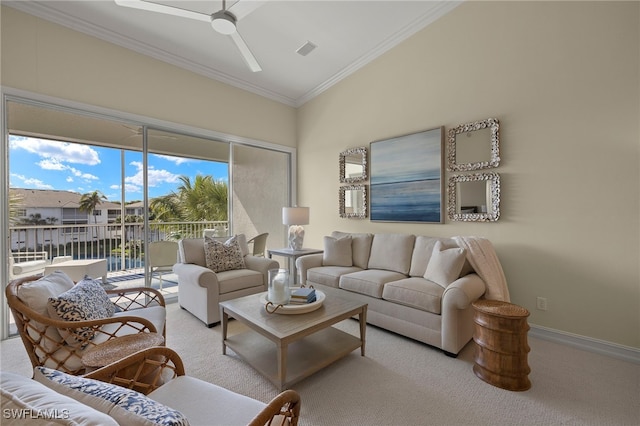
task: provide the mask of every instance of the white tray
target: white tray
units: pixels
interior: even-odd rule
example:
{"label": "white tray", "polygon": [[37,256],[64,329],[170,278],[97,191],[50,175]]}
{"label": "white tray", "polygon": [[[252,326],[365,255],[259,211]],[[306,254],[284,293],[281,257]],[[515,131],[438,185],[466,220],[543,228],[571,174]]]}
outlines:
{"label": "white tray", "polygon": [[[302,314],[314,311],[321,307],[325,298],[326,297],[324,293],[318,290],[315,290],[316,296],[316,301],[306,304],[293,304],[283,305],[278,308],[275,313],[288,315],[293,314]],[[260,300],[264,306],[268,303],[267,296],[266,292],[261,295]],[[276,307],[274,306],[270,306],[270,310]]]}

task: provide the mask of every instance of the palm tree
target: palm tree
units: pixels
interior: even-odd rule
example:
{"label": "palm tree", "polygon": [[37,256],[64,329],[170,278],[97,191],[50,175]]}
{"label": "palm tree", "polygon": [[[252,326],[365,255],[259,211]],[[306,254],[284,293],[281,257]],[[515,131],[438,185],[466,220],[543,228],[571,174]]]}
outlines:
{"label": "palm tree", "polygon": [[96,205],[97,206],[102,203],[103,200],[107,201],[107,197],[99,191],[95,189],[95,191],[88,193],[83,194],[80,200],[78,209],[81,211],[84,211],[90,214],[93,212],[94,219],[94,223],[98,224],[97,223],[97,217],[95,214]]}
{"label": "palm tree", "polygon": [[[42,225],[47,224],[47,220],[43,219],[40,213],[36,213],[34,214],[30,214],[29,217],[22,220],[20,222],[21,225],[29,225],[38,226]],[[34,229],[35,241],[35,249],[37,252],[39,246],[38,239],[38,228]],[[44,229],[43,231],[43,237],[44,235]]]}
{"label": "palm tree", "polygon": [[165,196],[154,198],[150,203],[151,211],[157,221],[227,221],[228,215],[228,184],[222,180],[214,180],[212,176],[197,175],[192,183],[189,176],[180,176],[182,184],[173,192]]}

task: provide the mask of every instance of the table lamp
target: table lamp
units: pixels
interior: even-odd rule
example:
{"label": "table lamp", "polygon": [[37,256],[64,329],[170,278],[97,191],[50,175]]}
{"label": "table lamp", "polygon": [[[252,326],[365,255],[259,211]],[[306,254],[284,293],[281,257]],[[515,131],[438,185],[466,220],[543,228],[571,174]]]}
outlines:
{"label": "table lamp", "polygon": [[293,250],[301,250],[303,246],[304,232],[304,228],[300,225],[305,225],[309,223],[309,207],[283,207],[283,224],[290,225],[288,233],[289,247]]}

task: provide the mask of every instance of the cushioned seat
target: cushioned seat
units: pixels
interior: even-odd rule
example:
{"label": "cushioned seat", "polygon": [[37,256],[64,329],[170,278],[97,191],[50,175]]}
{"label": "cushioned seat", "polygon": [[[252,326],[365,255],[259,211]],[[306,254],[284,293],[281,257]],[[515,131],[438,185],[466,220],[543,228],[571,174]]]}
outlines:
{"label": "cushioned seat", "polygon": [[348,267],[338,266],[326,266],[328,267],[310,268],[308,272],[308,278],[310,281],[331,287],[338,288],[339,286],[340,277],[343,275],[360,271],[363,269],[353,266]]}
{"label": "cushioned seat", "polygon": [[6,289],[7,301],[16,322],[17,328],[33,366],[45,366],[73,374],[85,374],[85,369],[81,362],[82,353],[86,350],[110,339],[127,334],[153,332],[165,335],[166,312],[164,298],[157,290],[146,288],[134,288],[123,290],[104,290],[99,282],[88,278],[75,284],[64,272],[57,271],[43,277],[35,276],[18,279],[10,282]]}
{"label": "cushioned seat", "polygon": [[420,277],[412,277],[388,283],[384,287],[382,299],[436,314],[441,314],[442,297],[444,292],[444,287]]}
{"label": "cushioned seat", "polygon": [[180,306],[191,313],[210,327],[220,322],[220,313],[219,302],[262,292],[267,291],[268,275],[268,270],[279,268],[278,262],[274,260],[251,255],[244,235],[240,234],[224,242],[209,237],[181,239],[178,243],[178,261],[173,268],[178,277],[178,298]]}
{"label": "cushioned seat", "polygon": [[390,282],[400,280],[407,277],[399,272],[373,269],[369,269],[349,274],[343,275],[340,280],[339,287],[342,289],[359,293],[378,298],[382,298],[383,289],[385,285]]}

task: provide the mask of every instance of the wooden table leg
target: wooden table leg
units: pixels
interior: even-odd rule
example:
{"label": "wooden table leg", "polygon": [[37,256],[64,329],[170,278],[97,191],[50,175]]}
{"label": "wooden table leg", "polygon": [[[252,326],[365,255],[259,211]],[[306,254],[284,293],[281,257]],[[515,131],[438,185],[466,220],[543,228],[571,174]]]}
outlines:
{"label": "wooden table leg", "polygon": [[361,356],[365,356],[366,331],[366,327],[367,305],[364,305],[359,315],[360,334],[361,342]]}
{"label": "wooden table leg", "polygon": [[229,317],[224,308],[221,308],[221,316],[222,338],[222,354],[226,356],[226,344],[228,325],[228,319]]}
{"label": "wooden table leg", "polygon": [[288,348],[286,344],[282,343],[279,343],[277,349],[278,372],[279,384],[279,388],[281,391],[284,390],[284,385],[286,381],[286,374],[287,352]]}

